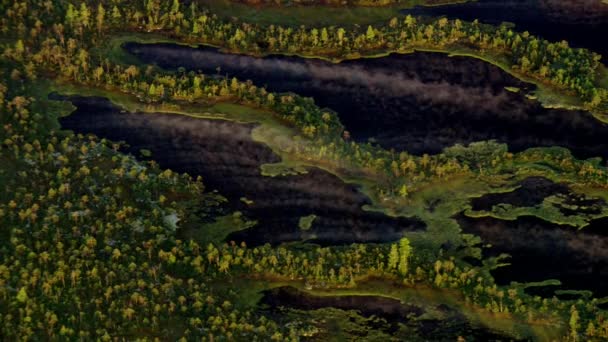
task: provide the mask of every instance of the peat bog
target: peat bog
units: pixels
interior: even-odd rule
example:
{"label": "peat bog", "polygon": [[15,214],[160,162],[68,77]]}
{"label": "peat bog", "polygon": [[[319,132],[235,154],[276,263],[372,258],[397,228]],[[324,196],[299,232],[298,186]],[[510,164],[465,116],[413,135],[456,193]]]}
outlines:
{"label": "peat bog", "polygon": [[[281,56],[272,56],[261,58],[223,53],[214,48],[204,47],[195,48],[166,43],[152,44],[126,43],[122,47],[145,63],[154,63],[166,69],[184,68],[218,75],[252,80],[255,84],[266,85],[270,91],[295,93],[313,98],[318,105],[337,111],[342,122],[353,138],[359,141],[371,140],[386,148],[393,148],[419,155],[425,153],[434,154],[449,146],[493,139],[508,144],[510,151],[517,152],[533,147],[561,146],[570,149],[577,158],[608,157],[608,143],[604,138],[608,133],[608,125],[598,121],[589,112],[544,108],[540,103],[525,96],[534,86],[520,81],[492,64],[470,57],[450,57],[444,54],[419,52],[405,55],[393,54],[386,57],[346,61],[336,64],[320,60]],[[505,87],[520,88],[519,92],[507,91]]]}
{"label": "peat bog", "polygon": [[[287,176],[267,177],[260,175],[260,166],[265,163],[275,163],[281,161],[268,147],[251,139],[251,131],[256,125],[219,120],[201,119],[180,115],[124,112],[105,98],[96,97],[64,96],[54,94],[50,98],[70,101],[78,108],[72,114],[60,119],[61,128],[84,134],[90,133],[114,141],[125,141],[128,145],[124,151],[138,156],[141,149],[151,150],[151,156],[161,167],[196,176],[201,175],[207,188],[220,190],[228,199],[232,209],[242,211],[247,217],[259,221],[255,227],[231,234],[227,240],[244,241],[249,245],[276,244],[288,241],[306,240],[325,245],[351,244],[355,242],[385,242],[397,240],[406,232],[424,229],[425,225],[418,219],[392,218],[380,213],[364,211],[361,207],[371,201],[354,187],[345,183],[336,176],[317,168],[310,168],[306,174]],[[298,225],[299,218],[313,214],[317,216],[309,230],[301,230]],[[254,202],[247,204],[239,199],[243,196]]]}

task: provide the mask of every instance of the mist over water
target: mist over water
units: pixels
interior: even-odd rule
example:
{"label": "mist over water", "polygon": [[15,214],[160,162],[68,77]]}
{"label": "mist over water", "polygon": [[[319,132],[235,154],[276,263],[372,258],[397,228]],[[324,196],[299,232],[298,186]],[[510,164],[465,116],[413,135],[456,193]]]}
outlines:
{"label": "mist over water", "polygon": [[[325,245],[349,244],[356,242],[385,242],[399,240],[404,232],[424,229],[424,224],[419,219],[394,218],[378,213],[364,211],[361,207],[371,202],[353,186],[344,183],[338,177],[316,168],[309,169],[307,174],[292,176],[265,177],[260,174],[260,166],[265,163],[275,163],[281,161],[268,147],[252,140],[251,131],[255,126],[251,124],[240,124],[228,121],[199,119],[180,115],[164,114],[121,113],[121,109],[111,104],[107,99],[95,97],[62,97],[54,94],[55,99],[68,99],[78,108],[75,112],[60,120],[62,127],[83,134],[90,133],[115,141],[124,141],[130,145],[125,151],[138,155],[141,148],[152,151],[152,157],[161,167],[203,178],[203,182],[209,191],[216,189],[230,200],[231,208],[245,213],[247,217],[259,221],[255,227],[231,234],[229,240],[246,241],[248,245],[275,244],[286,241],[307,240]],[[298,226],[299,218],[312,214],[317,216],[309,230],[301,230]],[[239,200],[242,196],[252,200],[254,204],[248,205]]]}
{"label": "mist over water", "polygon": [[[414,154],[439,153],[444,147],[492,139],[508,144],[511,151],[521,151],[530,147],[559,146],[569,148],[578,158],[608,157],[608,143],[604,138],[608,133],[608,125],[599,122],[588,112],[551,109],[543,108],[538,101],[528,100],[524,94],[534,86],[522,82],[489,63],[466,57],[452,57],[437,53],[419,53],[350,61],[334,64],[328,62],[295,57],[273,56],[262,58],[222,53],[213,48],[194,48],[170,44],[145,44],[129,43],[124,45],[125,49],[147,63],[155,63],[164,68],[175,69],[179,67],[215,74],[243,79],[251,79],[256,85],[266,85],[271,91],[290,92],[313,98],[318,105],[336,110],[342,122],[355,140],[366,141],[371,138],[383,147],[404,150]],[[518,93],[508,92],[504,87],[516,87],[522,90]]]}

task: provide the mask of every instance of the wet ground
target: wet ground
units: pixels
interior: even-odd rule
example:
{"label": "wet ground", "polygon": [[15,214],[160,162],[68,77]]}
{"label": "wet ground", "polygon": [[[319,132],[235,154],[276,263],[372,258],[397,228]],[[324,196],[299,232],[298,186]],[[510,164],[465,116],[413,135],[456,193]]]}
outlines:
{"label": "wet ground", "polygon": [[[125,49],[147,63],[155,63],[164,68],[173,69],[180,67],[215,74],[252,80],[256,85],[267,85],[268,89],[279,92],[292,92],[313,98],[318,105],[336,110],[342,122],[353,138],[359,141],[372,140],[384,147],[407,151],[414,154],[439,153],[444,148],[459,143],[463,144],[492,139],[508,144],[510,151],[519,151],[532,147],[560,146],[568,148],[579,158],[608,157],[608,125],[599,122],[588,112],[543,108],[539,102],[527,99],[525,93],[533,87],[518,80],[493,65],[473,58],[453,57],[438,53],[418,53],[342,62],[338,64],[295,57],[273,56],[262,58],[222,53],[212,48],[195,48],[170,44],[147,44],[129,43],[124,45]],[[504,87],[516,87],[523,90],[518,93],[508,91]]]}
{"label": "wet ground", "polygon": [[[398,240],[407,231],[423,230],[425,226],[419,219],[393,218],[379,213],[363,211],[360,207],[370,203],[369,199],[358,191],[356,187],[345,183],[335,176],[320,169],[310,168],[306,174],[290,176],[265,177],[260,174],[260,166],[265,163],[274,163],[281,160],[267,147],[251,139],[252,124],[239,124],[230,121],[198,119],[180,115],[164,114],[121,113],[121,109],[104,98],[71,96],[66,98],[78,108],[75,112],[60,120],[62,127],[78,133],[93,133],[100,137],[115,141],[124,141],[130,145],[125,151],[138,156],[141,149],[151,150],[151,158],[162,167],[194,176],[201,175],[208,190],[216,189],[229,199],[232,209],[244,212],[248,218],[258,220],[258,226],[234,233],[227,239],[238,241],[246,241],[248,245],[275,244],[287,241],[306,240],[325,245],[348,244],[356,242],[385,242]],[[317,215],[310,229],[304,231],[298,227],[300,217],[311,215]],[[243,196],[254,202],[248,205],[239,199]],[[52,95],[56,100],[62,96]]]}

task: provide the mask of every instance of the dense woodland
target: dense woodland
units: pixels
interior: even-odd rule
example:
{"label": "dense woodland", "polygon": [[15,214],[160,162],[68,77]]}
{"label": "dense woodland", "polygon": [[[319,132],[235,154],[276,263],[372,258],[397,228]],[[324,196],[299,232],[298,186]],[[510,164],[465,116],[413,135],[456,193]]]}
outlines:
{"label": "dense woodland", "polygon": [[206,41],[241,51],[334,54],[342,56],[388,48],[410,48],[417,45],[443,45],[465,40],[473,47],[504,51],[517,68],[573,90],[589,99],[590,106],[598,106],[606,94],[593,86],[593,74],[599,59],[587,50],[571,49],[564,43],[553,44],[508,29],[444,20],[424,24],[412,17],[392,20],[387,26],[347,32],[341,28],[300,29],[265,27],[223,21],[193,5],[185,9],[177,2],[150,1],[131,3],[115,0],[94,6],[86,2],[1,1],[2,47],[0,93],[0,187],[0,307],[1,335],[10,340],[146,338],[181,339],[296,340],[300,334],[297,328],[280,326],[251,310],[238,308],[233,302],[234,293],[213,288],[212,281],[236,281],[240,278],[301,281],[312,287],[351,287],[371,277],[380,277],[409,286],[414,284],[459,290],[470,302],[494,312],[509,312],[528,322],[561,315],[569,318],[569,340],[608,338],[608,324],[595,301],[566,302],[529,297],[519,288],[498,288],[484,267],[474,267],[453,256],[440,253],[427,258],[411,247],[407,238],[392,244],[320,248],[313,246],[302,248],[265,246],[250,248],[239,242],[215,242],[205,246],[178,238],[181,227],[199,225],[202,220],[213,220],[222,197],[205,191],[204,183],[119,153],[117,143],[58,131],[55,119],[64,109],[34,92],[36,82],[49,78],[85,87],[96,87],[133,95],[143,102],[211,103],[234,102],[269,109],[311,141],[291,152],[382,175],[377,191],[384,196],[406,197],[418,184],[465,173],[498,173],[519,161],[543,160],[562,172],[592,184],[608,184],[606,170],[595,163],[574,160],[568,153],[554,155],[551,159],[533,152],[511,155],[503,144],[481,143],[467,147],[455,146],[441,155],[417,157],[349,141],[336,114],[317,107],[312,100],[292,94],[275,94],[244,80],[223,79],[191,72],[170,73],[151,67],[115,64],[97,52],[113,32],[125,30],[170,32],[180,37]]}

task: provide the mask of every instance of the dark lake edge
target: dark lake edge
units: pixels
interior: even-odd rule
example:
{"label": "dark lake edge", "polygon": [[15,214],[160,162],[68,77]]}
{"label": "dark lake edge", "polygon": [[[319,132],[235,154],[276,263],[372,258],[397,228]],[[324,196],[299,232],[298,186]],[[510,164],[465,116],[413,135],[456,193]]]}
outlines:
{"label": "dark lake edge", "polygon": [[[420,52],[409,54],[394,54],[384,57],[345,61],[337,64],[317,59],[273,55],[261,58],[225,53],[210,47],[192,47],[169,43],[146,44],[132,42],[123,44],[123,48],[142,62],[154,64],[166,69],[174,70],[181,67],[214,75],[233,77],[252,80],[256,85],[266,85],[270,91],[291,92],[314,99],[316,105],[336,111],[342,123],[354,139],[361,142],[372,141],[387,149],[403,150],[416,155],[440,153],[443,149],[454,145],[491,140],[507,144],[511,152],[519,152],[529,148],[559,146],[569,149],[574,156],[580,159],[597,157],[608,158],[608,141],[602,138],[608,135],[608,126],[586,111],[546,108],[541,103],[525,97],[535,86],[521,81],[490,63],[470,57],[450,56],[442,53]],[[518,88],[518,93],[505,88]]]}
{"label": "dark lake edge", "polygon": [[[271,316],[284,317],[283,309],[288,308],[309,311],[331,308],[347,311],[353,310],[363,317],[370,318],[377,317],[387,324],[376,323],[369,328],[379,329],[392,334],[399,334],[399,326],[403,325],[415,331],[415,336],[421,340],[449,341],[456,340],[460,335],[479,341],[512,341],[516,339],[485,327],[471,324],[466,317],[455,309],[445,304],[439,304],[433,308],[442,313],[445,319],[431,319],[421,317],[426,313],[425,309],[419,306],[402,302],[396,299],[381,296],[367,295],[325,295],[321,296],[313,295],[289,286],[284,286],[264,291],[259,303]],[[409,331],[407,337],[413,337]]]}

